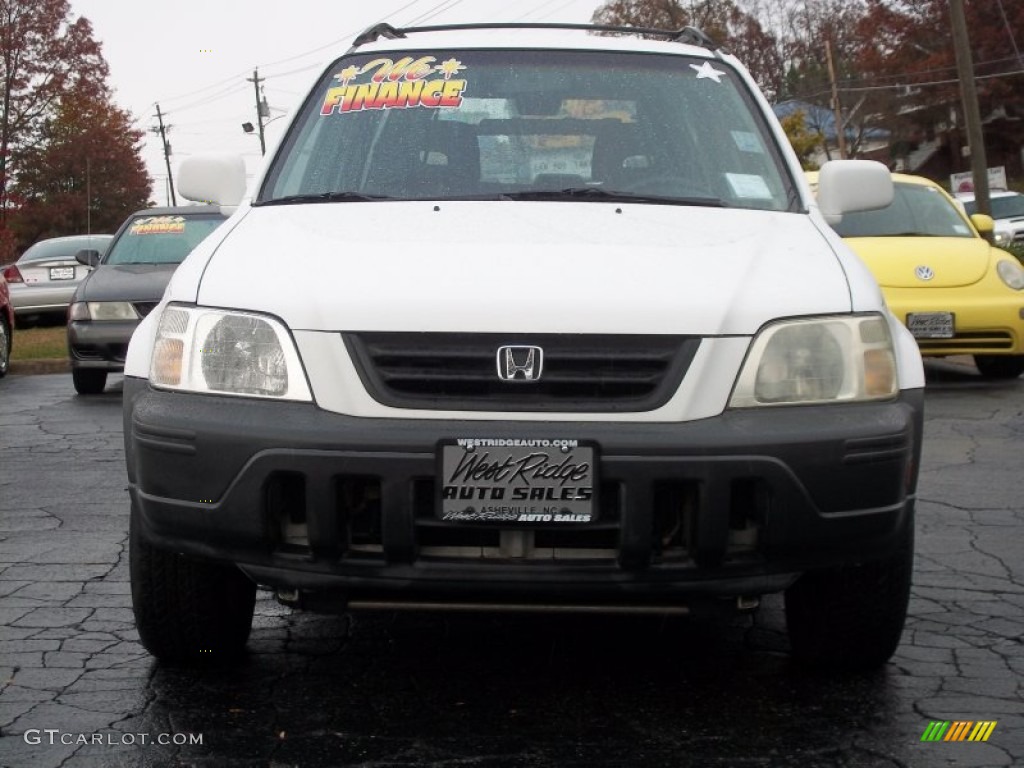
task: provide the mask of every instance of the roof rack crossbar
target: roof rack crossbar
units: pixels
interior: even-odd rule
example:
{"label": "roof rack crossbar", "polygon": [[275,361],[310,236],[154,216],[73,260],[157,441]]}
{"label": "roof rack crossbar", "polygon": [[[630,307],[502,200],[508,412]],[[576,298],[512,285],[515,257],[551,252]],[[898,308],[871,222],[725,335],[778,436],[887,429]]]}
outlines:
{"label": "roof rack crossbar", "polygon": [[553,29],[645,35],[664,37],[671,41],[695,45],[714,51],[720,47],[709,37],[697,28],[689,26],[676,30],[643,27],[573,23],[484,22],[480,23],[451,24],[398,28],[386,23],[379,23],[368,28],[353,41],[352,47],[355,48],[381,38],[394,39],[403,38],[412,33],[467,30],[478,29]]}

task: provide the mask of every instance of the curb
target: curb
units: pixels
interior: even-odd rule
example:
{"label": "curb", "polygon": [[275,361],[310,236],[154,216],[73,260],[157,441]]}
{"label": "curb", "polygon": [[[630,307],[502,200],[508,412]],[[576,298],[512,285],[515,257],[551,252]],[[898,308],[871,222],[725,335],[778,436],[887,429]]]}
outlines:
{"label": "curb", "polygon": [[70,361],[66,358],[51,359],[10,360],[8,375],[33,375],[66,373],[70,372]]}

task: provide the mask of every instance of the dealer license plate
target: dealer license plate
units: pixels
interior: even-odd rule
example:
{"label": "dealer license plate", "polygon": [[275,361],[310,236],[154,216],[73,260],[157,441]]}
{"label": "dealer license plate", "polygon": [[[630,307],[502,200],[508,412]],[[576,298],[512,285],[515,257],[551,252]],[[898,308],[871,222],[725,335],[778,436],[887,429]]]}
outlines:
{"label": "dealer license plate", "polygon": [[578,440],[494,439],[467,438],[440,443],[438,469],[438,515],[442,520],[510,524],[588,523],[595,519],[597,480],[594,445],[580,445]]}
{"label": "dealer license plate", "polygon": [[73,280],[75,276],[75,267],[51,267],[49,270],[49,280]]}
{"label": "dealer license plate", "polygon": [[907,327],[915,338],[924,339],[954,338],[954,314],[950,312],[930,312],[928,313],[911,313],[907,315]]}

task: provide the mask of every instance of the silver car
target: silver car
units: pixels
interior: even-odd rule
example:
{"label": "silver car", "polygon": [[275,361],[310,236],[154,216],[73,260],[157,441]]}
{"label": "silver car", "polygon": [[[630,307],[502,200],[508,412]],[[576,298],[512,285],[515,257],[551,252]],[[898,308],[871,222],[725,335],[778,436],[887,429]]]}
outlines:
{"label": "silver car", "polygon": [[2,269],[9,286],[11,300],[17,319],[22,322],[44,315],[64,316],[76,289],[92,268],[76,260],[75,255],[82,250],[97,251],[99,256],[104,255],[113,235],[100,234],[61,237],[42,240],[29,247],[14,264]]}

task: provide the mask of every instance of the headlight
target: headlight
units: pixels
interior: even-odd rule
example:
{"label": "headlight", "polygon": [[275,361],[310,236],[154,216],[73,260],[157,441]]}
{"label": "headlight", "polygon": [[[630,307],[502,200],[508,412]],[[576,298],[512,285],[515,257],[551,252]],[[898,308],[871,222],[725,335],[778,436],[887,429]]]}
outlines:
{"label": "headlight", "polygon": [[141,319],[131,303],[127,302],[76,302],[71,305],[69,317],[73,321],[132,321]]}
{"label": "headlight", "polygon": [[881,315],[866,315],[817,318],[777,323],[764,327],[754,339],[730,400],[731,408],[889,399],[896,394],[898,387],[895,357],[888,326]]}
{"label": "headlight", "polygon": [[275,318],[262,315],[169,304],[164,310],[159,323],[151,362],[150,381],[152,385],[170,389],[310,401],[311,397],[294,343],[284,326]]}
{"label": "headlight", "polygon": [[1018,291],[1024,289],[1024,269],[1018,261],[1002,260],[997,263],[997,273],[1004,283],[1010,288]]}
{"label": "headlight", "polygon": [[993,232],[993,243],[996,247],[1003,248],[1007,248],[1012,243],[1013,237],[1013,232],[1009,230],[997,228]]}

